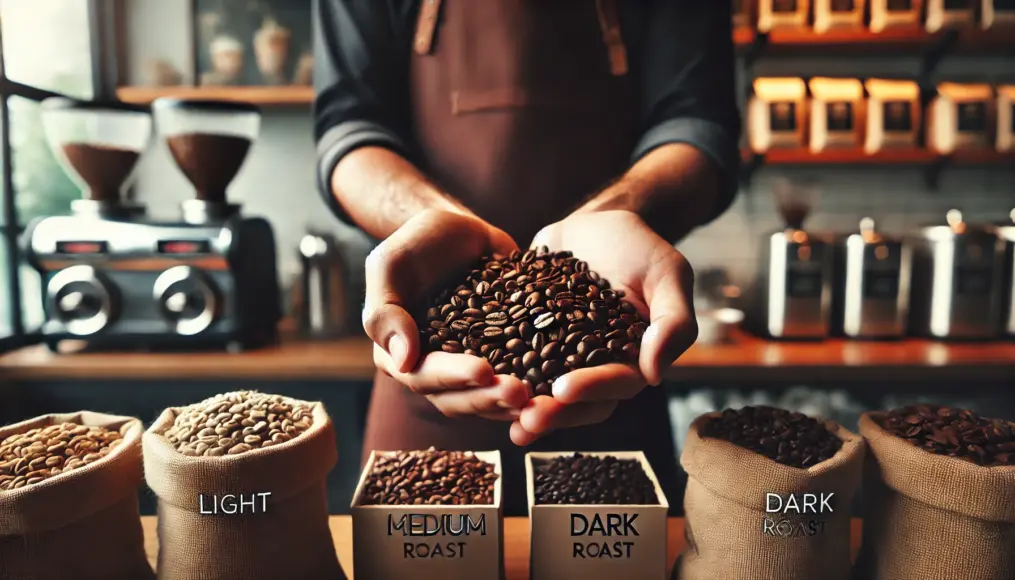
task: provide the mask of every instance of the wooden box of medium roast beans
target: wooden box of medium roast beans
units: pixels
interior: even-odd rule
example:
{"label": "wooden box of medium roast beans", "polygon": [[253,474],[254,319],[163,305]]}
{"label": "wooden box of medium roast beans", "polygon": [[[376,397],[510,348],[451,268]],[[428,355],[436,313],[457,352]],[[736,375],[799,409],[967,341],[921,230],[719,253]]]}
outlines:
{"label": "wooden box of medium roast beans", "polygon": [[352,500],[354,575],[357,580],[371,580],[403,578],[453,580],[491,580],[504,578],[503,552],[502,467],[499,451],[481,452],[442,451],[432,449],[417,451],[374,451],[368,458]]}
{"label": "wooden box of medium roast beans", "polygon": [[527,490],[531,531],[531,576],[532,580],[659,579],[666,578],[667,554],[667,522],[668,502],[648,461],[643,452],[607,452],[559,453],[530,453],[526,455]]}

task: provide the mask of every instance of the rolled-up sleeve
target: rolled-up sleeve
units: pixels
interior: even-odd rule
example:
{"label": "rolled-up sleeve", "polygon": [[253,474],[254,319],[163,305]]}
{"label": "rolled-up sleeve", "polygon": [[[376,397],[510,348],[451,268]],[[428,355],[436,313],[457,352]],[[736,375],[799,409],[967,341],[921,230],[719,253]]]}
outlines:
{"label": "rolled-up sleeve", "polygon": [[411,37],[409,26],[414,3],[409,1],[361,0],[313,0],[314,69],[314,129],[317,148],[317,166],[318,188],[328,206],[341,219],[349,221],[348,216],[334,196],[331,187],[331,176],[342,157],[359,147],[370,145],[386,147],[405,155],[408,148],[409,138],[408,72]]}
{"label": "rolled-up sleeve", "polygon": [[735,57],[732,36],[731,2],[704,0],[647,0],[645,14],[645,35],[637,62],[641,93],[642,133],[633,154],[634,162],[658,147],[670,143],[684,143],[694,146],[714,162],[721,172],[721,191],[711,218],[715,218],[728,208],[737,193],[740,156],[738,143],[741,129],[741,121],[735,95]]}

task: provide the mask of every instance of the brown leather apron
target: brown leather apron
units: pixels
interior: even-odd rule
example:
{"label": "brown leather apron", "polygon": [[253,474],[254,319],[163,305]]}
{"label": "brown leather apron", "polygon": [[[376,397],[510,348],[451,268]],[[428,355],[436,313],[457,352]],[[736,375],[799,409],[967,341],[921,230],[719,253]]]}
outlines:
{"label": "brown leather apron", "polygon": [[[637,134],[636,109],[614,0],[423,0],[413,47],[411,80],[414,121],[425,172],[438,184],[482,218],[510,233],[521,246],[526,247],[540,228],[561,219],[587,197],[627,170]],[[531,450],[645,450],[672,504],[677,498],[676,463],[663,390],[651,387],[634,400],[622,403],[610,419],[598,425],[554,432],[525,450],[511,444],[506,423],[476,418],[446,418],[430,402],[379,372],[371,399],[364,449],[364,460],[371,450],[419,449],[431,446],[454,450],[501,450],[505,469],[505,514],[526,514],[524,453]]]}

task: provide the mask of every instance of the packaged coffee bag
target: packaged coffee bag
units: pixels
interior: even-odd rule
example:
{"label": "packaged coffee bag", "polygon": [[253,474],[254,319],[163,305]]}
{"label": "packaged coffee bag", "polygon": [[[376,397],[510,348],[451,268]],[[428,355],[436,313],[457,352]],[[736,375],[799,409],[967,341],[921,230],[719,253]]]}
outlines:
{"label": "packaged coffee bag", "polygon": [[[861,415],[859,431],[866,439],[870,449],[864,471],[864,499],[865,503],[863,543],[855,568],[856,580],[937,580],[945,578],[969,580],[1015,580],[1015,465],[985,467],[963,458],[933,453],[885,430],[880,423],[886,414],[878,412]],[[923,427],[917,412],[908,429],[917,434]],[[982,450],[989,444],[973,445]]]}
{"label": "packaged coffee bag", "polygon": [[[702,415],[692,423],[680,460],[689,477],[684,499],[687,546],[675,566],[674,577],[680,580],[846,580],[850,574],[850,503],[860,484],[864,451],[863,439],[832,422],[803,421],[798,413],[787,421],[779,417],[774,436],[760,435],[752,425],[736,430],[747,438],[755,435],[759,445],[808,466],[802,468],[783,464],[739,444],[707,435],[710,421],[719,419],[727,412]],[[829,444],[817,451],[808,450],[806,441],[821,426],[842,444],[834,452]]]}
{"label": "packaged coffee bag", "polygon": [[138,419],[87,412],[52,414],[0,428],[0,578],[8,580],[148,580],[155,577],[146,559],[136,491],[143,480],[141,449],[142,425]]}
{"label": "packaged coffee bag", "polygon": [[329,529],[325,479],[337,460],[334,428],[322,404],[251,392],[223,394],[188,407],[166,409],[143,436],[145,478],[158,497],[159,537],[158,576],[159,580],[192,580],[198,578],[242,578],[246,580],[321,580],[344,579]]}

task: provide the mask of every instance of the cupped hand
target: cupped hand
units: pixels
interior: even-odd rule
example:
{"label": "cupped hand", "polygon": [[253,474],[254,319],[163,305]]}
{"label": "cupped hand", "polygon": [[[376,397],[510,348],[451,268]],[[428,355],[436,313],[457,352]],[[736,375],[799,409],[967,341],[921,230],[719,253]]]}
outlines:
{"label": "cupped hand", "polygon": [[422,356],[419,328],[407,309],[457,272],[464,270],[485,254],[508,254],[518,248],[515,242],[504,232],[471,215],[437,210],[429,210],[416,215],[374,249],[366,259],[366,295],[363,313],[364,329],[374,343],[374,361],[377,367],[415,392],[425,396],[447,416],[478,415],[493,419],[510,420],[519,418],[519,411],[528,401],[527,387],[516,377],[497,375],[487,360],[464,354],[432,353]]}
{"label": "cupped hand", "polygon": [[552,430],[602,422],[610,416],[620,401],[633,398],[647,385],[658,386],[666,369],[697,339],[697,327],[692,304],[693,272],[687,261],[673,246],[650,229],[637,214],[626,211],[577,213],[540,231],[532,242],[534,247],[547,246],[552,251],[567,250],[588,263],[589,268],[610,282],[611,288],[624,291],[624,296],[650,324],[642,339],[637,363],[629,365],[614,363],[572,371],[558,378],[552,385],[553,396],[536,396],[524,407],[518,420],[511,424],[511,438],[517,445],[527,445]]}

